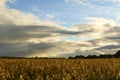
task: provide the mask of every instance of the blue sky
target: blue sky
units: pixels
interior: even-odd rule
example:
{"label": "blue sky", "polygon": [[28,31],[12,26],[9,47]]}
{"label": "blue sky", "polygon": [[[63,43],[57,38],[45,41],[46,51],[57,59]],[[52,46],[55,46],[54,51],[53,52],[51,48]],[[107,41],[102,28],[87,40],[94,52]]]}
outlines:
{"label": "blue sky", "polygon": [[119,50],[120,40],[120,36],[119,38],[120,32],[120,0],[0,0],[0,52],[0,56],[24,56],[28,57],[30,56],[51,57],[66,57],[78,55],[101,54],[105,54],[109,53],[113,54]]}
{"label": "blue sky", "polygon": [[[117,14],[119,14],[120,13],[119,9],[120,9],[119,3],[111,1],[111,0],[110,1],[104,0],[100,1],[96,0],[87,1],[89,0],[77,0],[75,1],[79,1],[77,2],[73,1],[75,0],[68,0],[69,1],[67,2],[66,2],[67,0],[65,1],[66,0],[50,0],[52,1],[44,0],[15,0],[17,1],[13,4],[14,3],[8,3],[8,6],[12,8],[14,8],[20,10],[24,12],[36,14],[34,15],[39,16],[39,18],[44,20],[48,19],[59,23],[62,25],[65,25],[67,27],[72,27],[74,24],[86,22],[84,19],[84,18],[89,17],[100,17],[104,18],[113,19],[115,20],[117,16]],[[86,4],[78,3],[79,2],[80,1],[86,1]],[[49,18],[46,17],[51,17]]]}

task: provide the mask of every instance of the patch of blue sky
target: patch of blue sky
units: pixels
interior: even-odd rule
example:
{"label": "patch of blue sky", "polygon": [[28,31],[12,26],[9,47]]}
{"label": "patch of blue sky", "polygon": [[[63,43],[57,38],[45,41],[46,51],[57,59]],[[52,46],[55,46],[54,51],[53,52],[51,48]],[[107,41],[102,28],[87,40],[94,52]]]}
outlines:
{"label": "patch of blue sky", "polygon": [[108,0],[98,1],[100,0],[98,0],[91,1],[91,4],[97,6],[110,6],[115,4],[115,2]]}
{"label": "patch of blue sky", "polygon": [[64,40],[75,41],[85,41],[93,39],[93,38],[89,36],[87,37],[82,38],[74,36],[69,36],[71,37],[65,37],[60,40]]}
{"label": "patch of blue sky", "polygon": [[63,5],[62,6],[63,2],[62,0],[50,0],[52,1],[44,0],[16,0],[16,4],[12,5],[14,4],[8,3],[7,6],[8,4],[11,8],[15,8],[22,11],[27,11],[33,7],[33,6],[37,6],[38,7],[42,10],[45,11],[43,10],[48,11],[55,11],[53,10],[57,11],[56,10],[61,8],[62,10],[64,6]]}

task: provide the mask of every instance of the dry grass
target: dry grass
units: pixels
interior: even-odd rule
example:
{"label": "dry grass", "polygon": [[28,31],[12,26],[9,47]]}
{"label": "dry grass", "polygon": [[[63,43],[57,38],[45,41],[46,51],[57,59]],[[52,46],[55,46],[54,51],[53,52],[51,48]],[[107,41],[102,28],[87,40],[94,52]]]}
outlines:
{"label": "dry grass", "polygon": [[120,80],[120,59],[76,59],[72,60],[68,59],[0,59],[0,80]]}

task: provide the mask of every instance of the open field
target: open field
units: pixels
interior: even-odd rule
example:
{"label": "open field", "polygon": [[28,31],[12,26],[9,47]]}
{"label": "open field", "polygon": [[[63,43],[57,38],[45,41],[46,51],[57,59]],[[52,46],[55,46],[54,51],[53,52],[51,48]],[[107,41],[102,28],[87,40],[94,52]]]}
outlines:
{"label": "open field", "polygon": [[0,59],[0,80],[120,80],[120,59]]}

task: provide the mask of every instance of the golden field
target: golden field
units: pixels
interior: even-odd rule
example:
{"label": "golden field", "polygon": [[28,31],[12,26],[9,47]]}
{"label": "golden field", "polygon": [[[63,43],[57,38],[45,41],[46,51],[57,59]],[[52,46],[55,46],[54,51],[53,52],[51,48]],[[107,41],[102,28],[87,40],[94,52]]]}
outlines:
{"label": "golden field", "polygon": [[0,59],[0,80],[120,80],[120,59]]}

